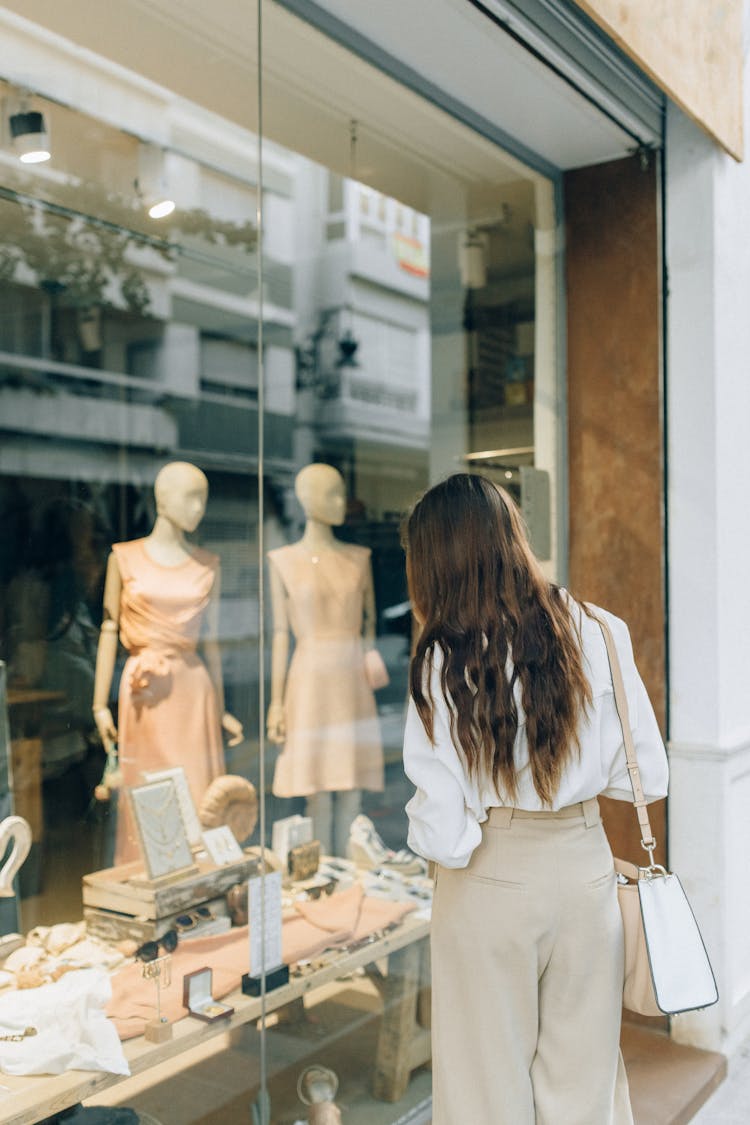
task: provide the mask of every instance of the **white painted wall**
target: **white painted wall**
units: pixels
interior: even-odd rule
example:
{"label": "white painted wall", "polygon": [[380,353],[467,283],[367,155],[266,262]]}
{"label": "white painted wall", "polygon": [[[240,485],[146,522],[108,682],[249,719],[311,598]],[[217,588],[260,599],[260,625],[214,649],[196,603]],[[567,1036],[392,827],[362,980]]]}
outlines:
{"label": "white painted wall", "polygon": [[[668,316],[668,448],[671,792],[669,818],[670,863],[683,880],[704,933],[718,979],[720,1001],[713,1009],[676,1018],[672,1034],[679,1040],[731,1052],[750,1032],[750,816],[750,588],[746,575],[750,548],[750,504],[747,493],[750,479],[750,316],[750,161],[740,165],[724,154],[673,106],[668,107],[666,228],[669,281]],[[746,28],[750,22],[750,2],[745,2]],[[746,111],[750,89],[746,74]]]}

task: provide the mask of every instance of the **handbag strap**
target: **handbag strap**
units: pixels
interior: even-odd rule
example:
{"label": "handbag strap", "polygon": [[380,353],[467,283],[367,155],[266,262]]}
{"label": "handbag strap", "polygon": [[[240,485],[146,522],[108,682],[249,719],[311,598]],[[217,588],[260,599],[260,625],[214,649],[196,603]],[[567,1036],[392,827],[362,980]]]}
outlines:
{"label": "handbag strap", "polygon": [[613,687],[616,707],[622,730],[627,765],[633,796],[633,804],[635,808],[641,832],[641,845],[649,853],[651,865],[654,865],[654,850],[656,846],[647,809],[647,803],[644,795],[630,721],[628,703],[619,658],[611,630],[607,622],[598,617],[594,617],[602,632],[606,647]]}

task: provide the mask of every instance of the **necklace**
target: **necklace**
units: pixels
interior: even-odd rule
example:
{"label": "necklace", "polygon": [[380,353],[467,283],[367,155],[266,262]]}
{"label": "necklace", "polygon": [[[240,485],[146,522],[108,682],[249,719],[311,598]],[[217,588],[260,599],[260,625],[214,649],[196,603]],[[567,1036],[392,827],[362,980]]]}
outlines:
{"label": "necklace", "polygon": [[37,1036],[37,1028],[29,1026],[20,1032],[0,1035],[0,1041],[7,1042],[20,1042],[29,1037]]}
{"label": "necklace", "polygon": [[170,780],[136,788],[131,793],[148,865],[153,877],[172,871],[177,867],[189,866],[192,858],[187,841],[174,782]]}

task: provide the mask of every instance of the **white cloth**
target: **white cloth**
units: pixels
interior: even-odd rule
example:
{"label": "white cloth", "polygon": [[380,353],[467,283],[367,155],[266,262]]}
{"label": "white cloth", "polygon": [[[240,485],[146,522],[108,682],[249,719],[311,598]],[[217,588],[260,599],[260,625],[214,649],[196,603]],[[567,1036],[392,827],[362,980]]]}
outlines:
{"label": "white cloth", "polygon": [[130,1070],[114,1025],[105,1015],[105,1008],[111,997],[110,979],[102,969],[88,969],[66,973],[59,981],[36,988],[16,991],[0,997],[0,1036],[21,1033],[28,1027],[36,1028],[37,1033],[18,1042],[0,1041],[0,1070],[12,1075],[59,1074],[68,1069],[102,1071],[120,1075],[130,1075]]}
{"label": "white cloth", "polygon": [[[436,651],[431,674],[431,692],[435,702],[434,744],[430,744],[412,698],[409,702],[404,738],[404,770],[417,789],[406,808],[409,819],[408,847],[419,855],[450,868],[465,867],[481,839],[481,823],[487,819],[487,809],[512,803],[496,792],[491,778],[469,779],[462,755],[451,740],[449,712],[440,687],[441,652]],[[599,624],[582,614],[581,628],[584,669],[592,688],[593,703],[579,723],[580,758],[574,755],[566,766],[551,809],[557,809],[601,795],[621,800],[632,801],[620,723],[617,714],[605,644]],[[648,802],[666,796],[668,780],[667,754],[648,695],[635,665],[629,632],[625,622],[593,605],[590,609],[609,623],[620,659],[643,788]],[[533,786],[530,769],[519,683],[515,695],[519,721],[514,750],[519,791],[513,806],[536,812],[544,808]],[[571,601],[576,620],[580,612]]]}

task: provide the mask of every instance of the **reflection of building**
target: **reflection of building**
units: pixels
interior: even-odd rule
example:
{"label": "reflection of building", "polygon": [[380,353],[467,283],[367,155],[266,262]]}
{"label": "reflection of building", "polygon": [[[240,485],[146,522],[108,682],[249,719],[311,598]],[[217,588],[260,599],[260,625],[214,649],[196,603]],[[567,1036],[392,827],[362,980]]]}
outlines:
{"label": "reflection of building", "polygon": [[[5,157],[11,189],[1,206],[10,220],[30,193],[41,192],[38,214],[45,224],[58,207],[69,242],[81,204],[80,168],[95,177],[103,160],[110,168],[109,182],[89,187],[90,203],[106,222],[121,223],[128,217],[124,205],[141,162],[137,141],[128,139],[143,125],[144,102],[159,101],[165,180],[177,206],[168,235],[175,249],[163,252],[159,223],[122,230],[123,262],[137,274],[144,293],[145,315],[129,306],[113,272],[97,292],[72,292],[67,280],[42,283],[43,256],[6,273],[0,341],[3,370],[3,469],[27,475],[32,452],[34,476],[149,482],[165,454],[196,458],[209,469],[229,473],[253,465],[257,392],[257,256],[252,247],[225,235],[233,223],[239,232],[253,224],[258,192],[252,177],[254,137],[130,76],[112,75],[96,63],[101,87],[126,82],[127,90],[110,122],[97,125],[96,152],[80,157],[80,132],[89,127],[84,104],[45,107],[55,141],[54,194],[46,191],[50,170],[34,169],[21,178],[10,156]],[[424,449],[427,440],[429,223],[422,214],[270,145],[266,152],[264,263],[264,360],[268,382],[267,410],[277,468],[305,457],[304,445],[292,441],[295,394],[294,346],[318,332],[313,378],[326,403],[313,422],[321,445],[344,450],[348,440],[359,438]],[[354,366],[337,367],[336,338],[348,329],[358,343]],[[58,44],[56,67],[73,72],[85,66]],[[125,438],[130,446],[126,470],[113,453]],[[325,215],[314,204],[320,191],[329,197]],[[307,254],[299,256],[299,237],[305,239]],[[34,53],[34,35],[27,36],[26,49]]]}
{"label": "reflection of building", "polygon": [[[301,385],[312,388],[314,399],[310,434],[311,452],[326,452],[347,466],[353,488],[366,497],[376,516],[399,506],[393,490],[401,478],[412,495],[422,481],[415,475],[428,444],[430,408],[429,220],[422,214],[355,181],[340,177],[304,160],[298,182],[305,196],[322,201],[320,210],[299,209],[298,224],[304,249],[299,267],[296,310],[299,317],[301,343],[298,355]],[[381,457],[385,454],[391,467],[388,495],[378,495],[377,478],[382,475]],[[350,337],[357,346],[350,356],[341,351]]]}

